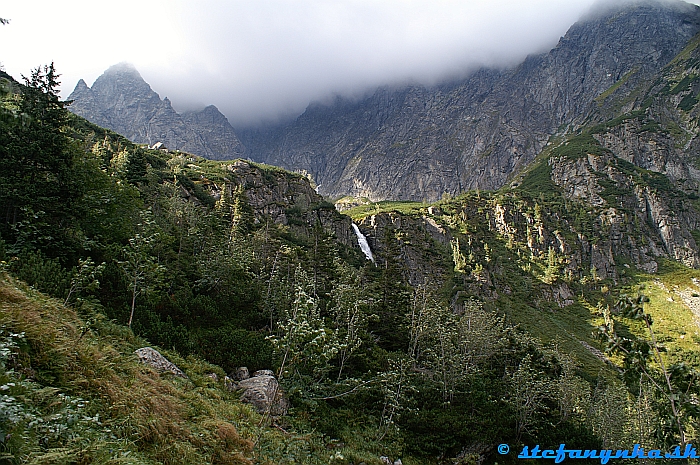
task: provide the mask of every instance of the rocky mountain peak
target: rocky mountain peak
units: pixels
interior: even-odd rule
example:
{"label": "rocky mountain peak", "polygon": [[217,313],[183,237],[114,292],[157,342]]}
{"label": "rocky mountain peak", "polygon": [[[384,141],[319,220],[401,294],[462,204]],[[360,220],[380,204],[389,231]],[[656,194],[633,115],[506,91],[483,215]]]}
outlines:
{"label": "rocky mountain peak", "polygon": [[194,112],[187,112],[183,113],[183,117],[187,119],[197,120],[202,124],[220,124],[224,122],[228,125],[228,119],[219,111],[217,107],[213,105],[209,105],[200,111]]}
{"label": "rocky mountain peak", "polygon": [[148,84],[143,78],[133,64],[124,62],[112,66],[103,72],[103,73],[98,79],[95,84],[99,82],[111,82],[118,81],[124,85],[128,84],[140,87],[146,87],[150,90],[152,90]]}
{"label": "rocky mountain peak", "polygon": [[228,121],[213,105],[203,110],[203,118],[198,116],[200,112],[188,113],[186,117],[177,113],[168,97],[162,99],[143,78],[133,65],[126,63],[120,63],[109,68],[97,79],[91,88],[81,79],[68,99],[74,101],[70,108],[71,111],[95,123],[119,133],[137,143],[152,145],[160,141],[170,149],[179,150],[213,159],[232,159],[244,156],[245,150]]}
{"label": "rocky mountain peak", "polygon": [[76,99],[85,102],[89,100],[94,100],[91,89],[87,85],[83,79],[80,79],[77,84],[75,88],[71,94],[69,100],[74,100]]}
{"label": "rocky mountain peak", "polygon": [[126,62],[121,62],[116,64],[109,67],[103,74],[129,74],[138,76],[140,78],[140,74],[136,68],[132,63]]}
{"label": "rocky mountain peak", "polygon": [[103,106],[108,107],[117,103],[120,99],[129,101],[135,104],[149,102],[150,105],[158,105],[161,101],[159,95],[151,89],[150,85],[145,81],[137,70],[131,65],[127,63],[121,63],[111,67],[107,70],[96,80],[91,88],[101,102]]}

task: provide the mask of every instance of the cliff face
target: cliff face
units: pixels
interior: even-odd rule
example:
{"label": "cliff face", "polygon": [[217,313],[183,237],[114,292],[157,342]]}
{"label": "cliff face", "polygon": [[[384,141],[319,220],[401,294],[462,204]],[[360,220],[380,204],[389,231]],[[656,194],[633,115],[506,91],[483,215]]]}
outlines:
{"label": "cliff face", "polygon": [[[698,154],[700,143],[698,96],[700,85],[697,78],[700,67],[700,38],[696,37],[671,61],[650,80],[623,80],[597,99],[592,119],[603,123],[587,127],[581,136],[571,138],[551,151],[551,156],[546,160],[552,181],[567,198],[583,200],[590,204],[601,225],[608,225],[612,232],[608,239],[612,254],[628,256],[637,266],[647,271],[656,271],[656,263],[651,257],[667,257],[697,268],[700,264],[697,239],[700,222],[697,199],[700,188],[700,168]],[[588,143],[581,143],[588,136]]]}
{"label": "cliff face", "polygon": [[383,88],[361,101],[337,100],[329,105],[313,104],[293,123],[264,138],[256,137],[257,133],[240,133],[254,159],[292,169],[303,169],[313,174],[322,194],[332,197],[347,195],[368,197],[372,200],[395,198],[433,201],[445,193],[454,194],[475,188],[494,189],[503,186],[512,176],[530,163],[554,134],[578,127],[593,117],[600,98],[614,86],[621,93],[649,79],[676,56],[700,29],[700,14],[697,7],[679,3],[639,3],[583,20],[573,26],[554,49],[543,55],[530,57],[516,68],[502,71],[482,70],[461,82],[429,89],[418,86],[395,89]]}
{"label": "cliff face", "polygon": [[197,147],[192,151],[183,148],[183,150],[203,156],[210,159],[219,160],[223,160],[239,158],[245,155],[245,148],[241,143],[236,134],[234,129],[223,114],[214,105],[210,105],[198,112],[187,112],[182,114],[182,120],[192,131],[196,133],[201,144],[201,148]]}
{"label": "cliff face", "polygon": [[603,245],[610,259],[600,263],[598,269],[604,270],[602,277],[616,277],[614,270],[614,256],[625,256],[638,267],[648,272],[655,272],[657,268],[656,257],[664,257],[679,261],[690,267],[700,266],[700,256],[692,232],[698,228],[700,217],[695,209],[678,193],[654,184],[654,180],[663,183],[663,178],[644,173],[621,163],[611,154],[601,155],[589,155],[572,163],[560,157],[548,160],[552,170],[552,180],[563,189],[569,198],[585,200],[591,204],[590,214],[597,229],[605,233],[598,245]]}
{"label": "cliff face", "polygon": [[176,112],[167,98],[162,100],[142,78],[136,69],[127,64],[120,64],[110,68],[96,80],[91,89],[81,79],[68,99],[73,101],[69,109],[74,113],[85,118],[94,123],[112,130],[123,135],[134,142],[152,145],[161,141],[168,149],[179,150],[213,159],[231,159],[243,156],[245,150],[228,121],[214,106],[210,106],[199,112],[192,112],[181,115]]}
{"label": "cliff face", "polygon": [[[225,197],[232,199],[239,190],[243,195],[243,199],[250,209],[254,225],[267,224],[272,227],[280,227],[294,236],[305,238],[313,237],[315,233],[314,229],[319,227],[342,245],[360,250],[350,217],[340,214],[333,205],[325,201],[315,190],[307,177],[274,167],[264,167],[242,160],[236,160],[230,163],[222,163],[214,172],[216,179],[212,180],[202,173],[197,183],[207,190],[214,200],[219,201]],[[186,191],[182,193],[188,198],[194,200],[194,192]]]}

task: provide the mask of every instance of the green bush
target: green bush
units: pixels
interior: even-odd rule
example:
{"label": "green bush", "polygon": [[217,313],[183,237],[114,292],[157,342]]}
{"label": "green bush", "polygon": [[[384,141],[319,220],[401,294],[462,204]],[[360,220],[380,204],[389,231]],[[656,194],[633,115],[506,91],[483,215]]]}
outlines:
{"label": "green bush", "polygon": [[195,337],[197,352],[211,362],[222,367],[227,372],[231,372],[236,368],[242,366],[248,367],[251,373],[258,369],[273,369],[272,346],[263,333],[256,331],[250,331],[229,325],[213,329],[198,331]]}
{"label": "green bush", "polygon": [[681,101],[678,106],[678,108],[684,111],[689,111],[698,103],[698,99],[695,95],[689,94],[684,97]]}
{"label": "green bush", "polygon": [[58,259],[53,259],[44,257],[41,252],[27,252],[12,260],[10,264],[10,270],[16,277],[39,290],[55,297],[65,298],[71,283],[71,276],[70,272],[63,268]]}

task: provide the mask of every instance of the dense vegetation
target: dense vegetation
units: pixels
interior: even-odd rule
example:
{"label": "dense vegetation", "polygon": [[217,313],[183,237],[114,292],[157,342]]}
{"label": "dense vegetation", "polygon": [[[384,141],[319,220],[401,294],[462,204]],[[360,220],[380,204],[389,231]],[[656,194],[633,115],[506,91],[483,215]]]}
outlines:
{"label": "dense vegetation", "polygon": [[[593,231],[582,204],[530,195],[547,173],[533,172],[522,192],[473,194],[440,203],[446,225],[455,233],[451,251],[426,242],[448,266],[447,279],[410,286],[403,251],[412,238],[397,228],[384,230],[380,266],[375,267],[355,249],[342,244],[320,218],[329,204],[286,205],[286,225],[250,207],[244,181],[233,178],[226,162],[210,162],[185,154],[148,150],[69,114],[56,94],[57,76],[51,65],[35,71],[23,86],[5,79],[0,116],[0,255],[5,273],[0,284],[0,390],[0,444],[3,460],[13,463],[330,463],[379,463],[379,455],[402,458],[403,463],[471,463],[479,457],[515,462],[515,454],[499,457],[494,449],[498,443],[556,445],[563,443],[572,448],[626,447],[637,442],[664,448],[692,438],[698,411],[693,367],[658,364],[659,345],[648,337],[652,322],[640,303],[620,298],[587,269],[577,276],[563,274],[562,259],[553,248],[534,256],[526,245],[536,240],[533,226],[524,237],[496,234],[487,226],[494,208],[510,203],[540,225],[579,211],[575,226]],[[601,339],[623,364],[624,380],[597,358],[582,367],[583,357],[550,334],[549,343],[513,325],[517,315],[538,310],[532,299],[542,288],[566,281],[586,302],[601,303]],[[294,407],[288,416],[273,420],[255,415],[206,373],[226,373],[240,366],[274,369]],[[185,370],[191,381],[162,378],[136,365],[130,352],[146,341],[159,345]],[[388,204],[361,207],[358,217],[397,210],[408,216],[425,213],[426,205]],[[582,136],[563,154],[574,159],[596,148],[593,137]],[[296,176],[271,167],[255,166],[270,184]],[[486,299],[496,284],[491,279],[508,280],[514,294]],[[53,297],[49,300],[14,279]]]}

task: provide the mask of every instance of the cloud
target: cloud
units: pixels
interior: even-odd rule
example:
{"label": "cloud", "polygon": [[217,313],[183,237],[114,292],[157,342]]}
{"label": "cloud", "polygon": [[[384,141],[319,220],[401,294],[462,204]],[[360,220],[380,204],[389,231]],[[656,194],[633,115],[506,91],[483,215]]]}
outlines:
{"label": "cloud", "polygon": [[[214,101],[236,125],[281,114],[299,114],[310,101],[335,93],[358,94],[374,86],[411,80],[428,84],[460,74],[479,65],[504,65],[522,59],[529,53],[541,51],[553,46],[570,25],[589,7],[593,0],[561,1],[553,0],[508,1],[504,0],[383,0],[308,0],[303,2],[279,0],[259,0],[255,2],[233,2],[209,0],[187,10],[189,36],[195,38],[185,53],[187,66],[173,71],[180,82],[205,85],[191,93],[186,105]],[[153,73],[152,81],[170,95],[178,92],[178,84]],[[151,69],[143,69],[144,76],[151,75]]]}
{"label": "cloud", "polygon": [[0,60],[12,75],[28,74],[31,68],[53,61],[62,74],[66,96],[80,77],[90,84],[110,65],[123,61],[132,62],[161,97],[168,96],[178,109],[191,109],[214,103],[236,126],[301,113],[309,102],[334,94],[357,95],[379,85],[406,82],[432,84],[444,79],[460,76],[480,65],[507,66],[523,59],[528,54],[544,51],[554,46],[561,35],[590,8],[594,0],[384,0],[125,0],[110,3],[81,0],[66,0],[58,11],[54,3],[43,0],[4,6],[0,16],[12,19],[10,25],[0,27]]}

